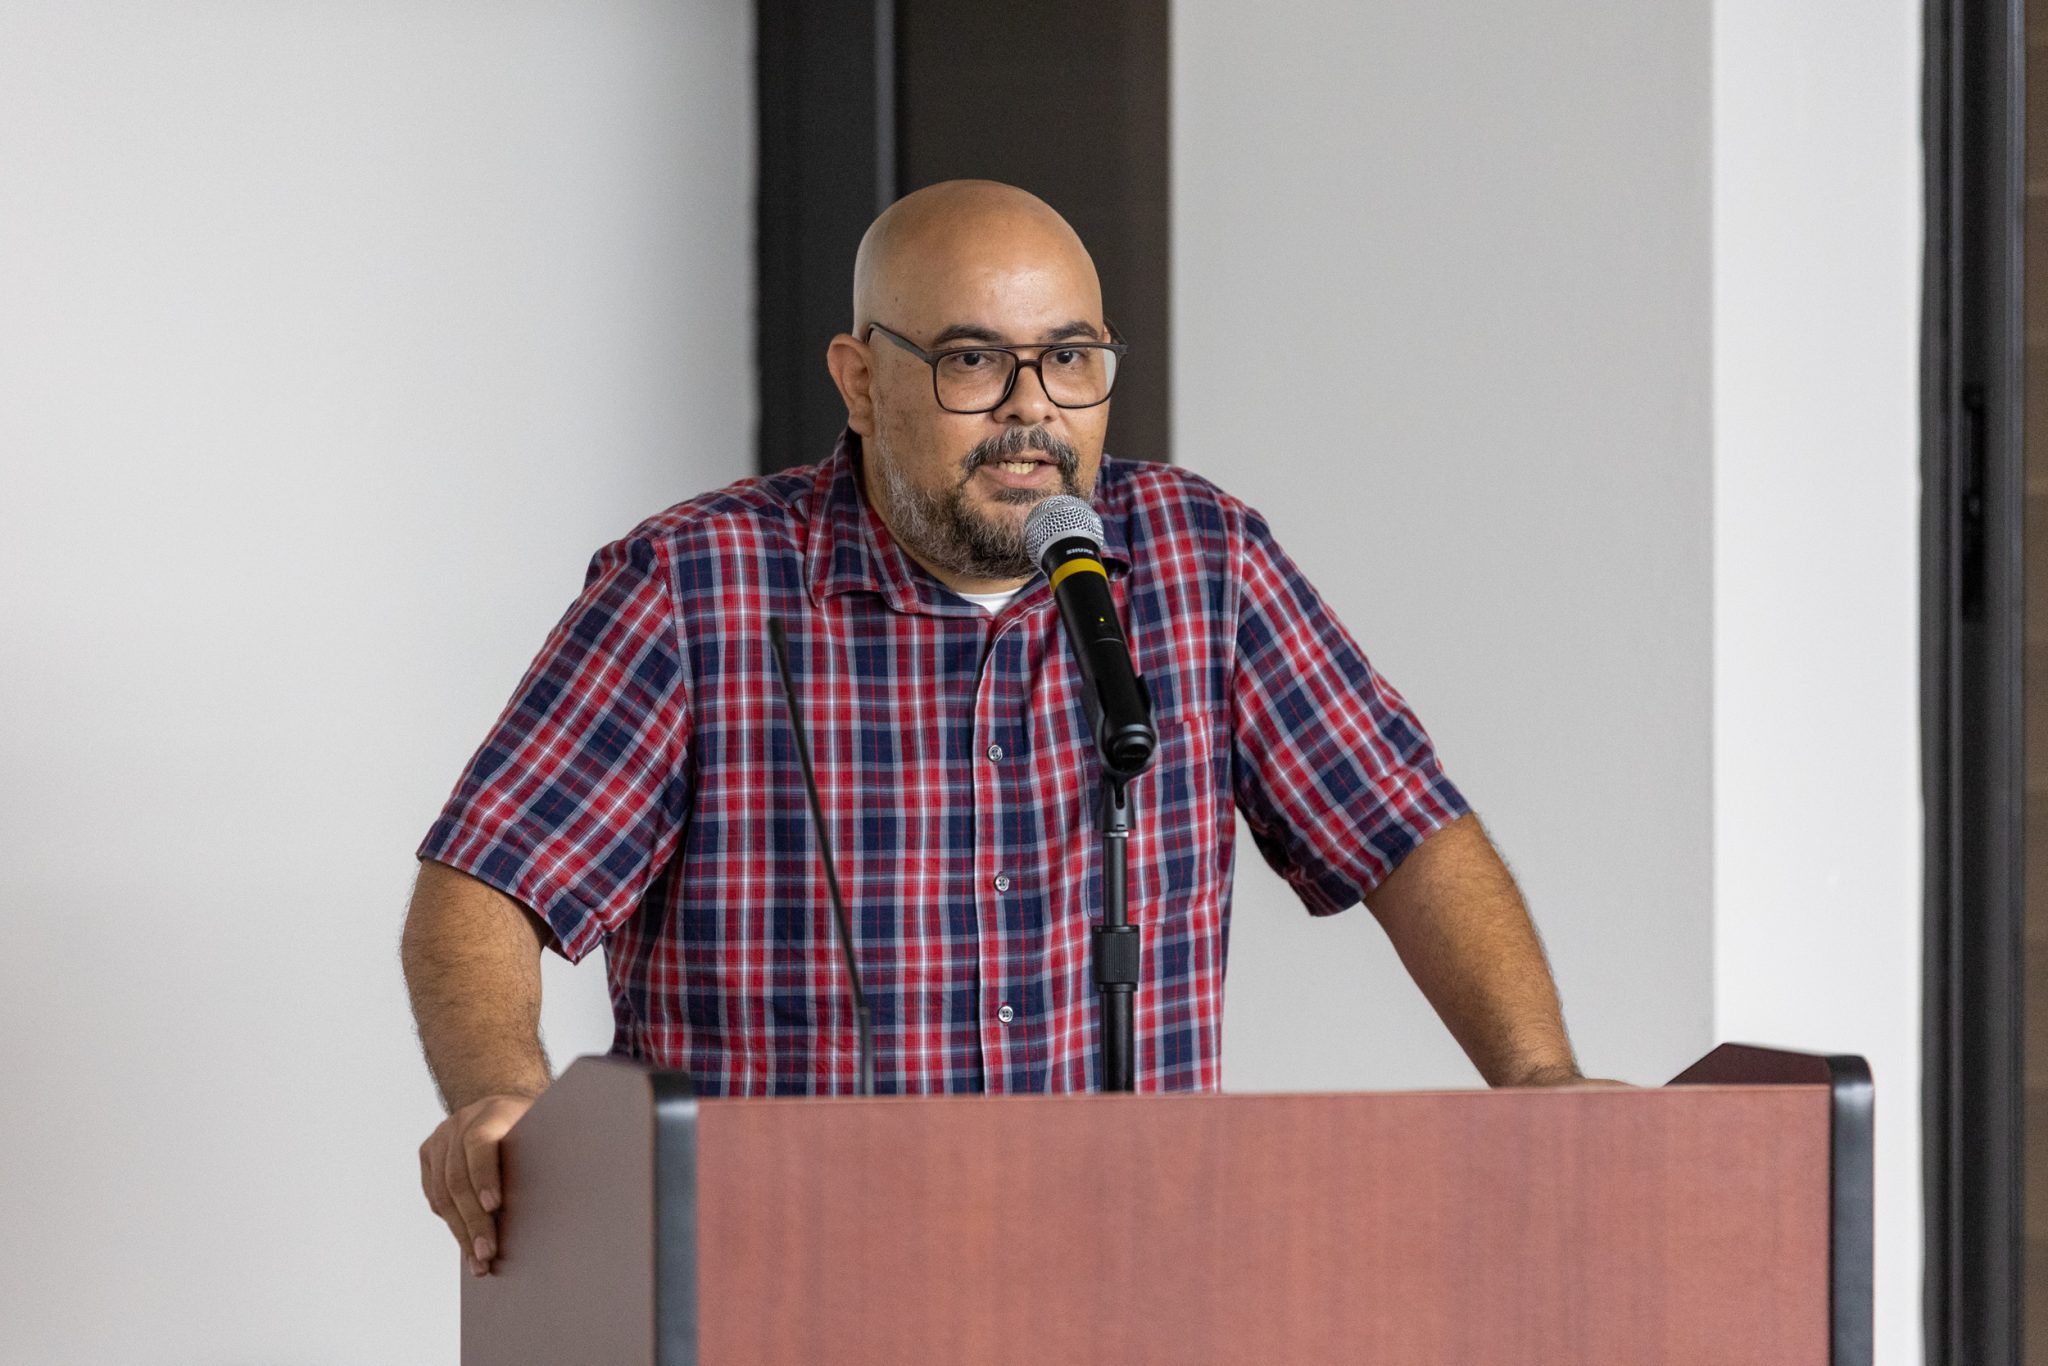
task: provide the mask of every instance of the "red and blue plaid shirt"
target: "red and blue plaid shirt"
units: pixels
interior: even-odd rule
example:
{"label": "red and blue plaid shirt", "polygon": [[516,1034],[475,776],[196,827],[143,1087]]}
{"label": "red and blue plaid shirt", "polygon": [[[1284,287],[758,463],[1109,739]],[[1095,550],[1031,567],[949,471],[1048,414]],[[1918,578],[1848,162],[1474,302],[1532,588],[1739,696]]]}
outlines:
{"label": "red and blue plaid shirt", "polygon": [[[1084,1090],[1098,1086],[1098,998],[1091,979],[1090,925],[1100,917],[1098,769],[1073,659],[1043,574],[993,615],[953,594],[907,556],[865,501],[850,433],[827,462],[744,481],[669,508],[595,554],[581,594],[554,629],[417,852],[492,885],[541,914],[571,962],[604,944],[618,1054],[688,1071],[702,1094],[848,1093],[856,1086],[856,1030],[800,772],[765,625],[782,617],[875,1030],[877,1092]],[[1243,810],[1261,852],[1318,915],[1357,904],[1422,838],[1468,809],[1420,726],[1250,508],[1184,468],[1104,458],[1096,490],[1114,591],[1161,736],[1155,766],[1134,782],[1128,904],[1144,950],[1135,1010],[1138,1090],[1216,1089],[1237,810]]]}

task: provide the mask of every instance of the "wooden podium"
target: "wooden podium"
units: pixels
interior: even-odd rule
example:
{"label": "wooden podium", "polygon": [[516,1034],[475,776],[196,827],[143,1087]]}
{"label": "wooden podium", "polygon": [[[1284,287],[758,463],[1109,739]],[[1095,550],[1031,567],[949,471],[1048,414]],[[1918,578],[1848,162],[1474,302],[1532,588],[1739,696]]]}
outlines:
{"label": "wooden podium", "polygon": [[1304,1095],[1094,1096],[694,1100],[685,1077],[603,1057],[578,1059],[506,1136],[497,1270],[483,1279],[461,1273],[464,1366],[978,1366],[982,1363],[1272,1366],[1731,1363],[1867,1366],[1871,1358],[1871,1085],[1863,1062],[1726,1044],[1665,1088]]}

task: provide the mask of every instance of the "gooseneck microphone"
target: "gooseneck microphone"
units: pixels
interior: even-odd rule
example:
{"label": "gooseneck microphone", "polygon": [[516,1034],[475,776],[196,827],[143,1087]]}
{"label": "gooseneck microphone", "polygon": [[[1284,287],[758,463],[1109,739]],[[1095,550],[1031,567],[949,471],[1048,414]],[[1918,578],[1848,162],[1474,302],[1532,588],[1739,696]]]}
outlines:
{"label": "gooseneck microphone", "polygon": [[787,657],[787,635],[782,619],[772,616],[767,619],[768,632],[788,711],[832,909],[856,1021],[858,1050],[856,1090],[861,1097],[874,1095],[874,1054],[870,1011],[860,978],[848,913],[842,898],[806,734]]}
{"label": "gooseneck microphone", "polygon": [[1109,776],[1122,780],[1134,778],[1149,766],[1157,746],[1149,690],[1135,668],[1117,613],[1102,559],[1103,535],[1101,519],[1081,498],[1057,494],[1038,502],[1025,522],[1024,537],[1028,556],[1045,570],[1083,676],[1085,699],[1099,755]]}

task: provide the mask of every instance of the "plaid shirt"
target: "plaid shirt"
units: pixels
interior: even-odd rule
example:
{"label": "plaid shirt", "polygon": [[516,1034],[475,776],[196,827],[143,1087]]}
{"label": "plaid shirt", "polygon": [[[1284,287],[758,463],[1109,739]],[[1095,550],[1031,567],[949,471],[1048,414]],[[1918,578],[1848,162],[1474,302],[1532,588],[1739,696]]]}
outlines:
{"label": "plaid shirt", "polygon": [[[1042,573],[994,616],[951,593],[907,556],[863,498],[851,433],[824,463],[743,481],[669,508],[595,553],[583,591],[552,632],[417,852],[491,884],[541,914],[571,962],[603,943],[617,1028],[612,1052],[689,1072],[701,1094],[850,1093],[856,1081],[856,1031],[800,773],[765,627],[782,616],[875,1030],[878,1092],[1083,1090],[1098,1085],[1098,998],[1091,979],[1090,925],[1099,917],[1098,769],[1072,654]],[[1138,1090],[1216,1089],[1237,809],[1263,854],[1318,915],[1357,904],[1423,837],[1468,809],[1419,724],[1248,507],[1186,469],[1104,458],[1096,491],[1113,591],[1153,699],[1160,742],[1154,766],[1134,783],[1128,907],[1144,941],[1135,1011]]]}

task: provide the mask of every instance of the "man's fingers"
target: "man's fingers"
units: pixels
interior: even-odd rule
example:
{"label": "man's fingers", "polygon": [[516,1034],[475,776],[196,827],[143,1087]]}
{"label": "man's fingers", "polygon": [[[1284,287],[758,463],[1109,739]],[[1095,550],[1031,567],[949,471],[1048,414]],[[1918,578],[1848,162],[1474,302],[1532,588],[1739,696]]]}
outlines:
{"label": "man's fingers", "polygon": [[472,1189],[476,1192],[480,1207],[486,1212],[494,1214],[502,1202],[498,1157],[500,1129],[495,1126],[480,1125],[471,1128],[463,1139],[463,1154]]}
{"label": "man's fingers", "polygon": [[462,1160],[481,1215],[492,1224],[481,1246],[472,1245],[471,1254],[477,1262],[473,1269],[481,1274],[489,1271],[492,1258],[496,1255],[496,1235],[494,1214],[502,1202],[498,1160],[498,1137],[492,1126],[473,1126],[465,1135],[462,1142]]}
{"label": "man's fingers", "polygon": [[462,1250],[466,1266],[476,1274],[487,1274],[498,1251],[495,1213],[504,1205],[498,1142],[534,1102],[530,1095],[494,1095],[472,1103],[449,1115],[421,1147],[422,1185],[431,1207],[446,1223]]}
{"label": "man's fingers", "polygon": [[461,1238],[466,1252],[478,1265],[476,1269],[487,1270],[495,1252],[495,1220],[482,1208],[471,1182],[461,1143],[449,1143],[443,1170],[443,1180],[461,1223]]}
{"label": "man's fingers", "polygon": [[474,1259],[473,1238],[469,1235],[463,1216],[446,1184],[443,1165],[423,1148],[421,1153],[422,1183],[431,1209],[444,1223],[458,1247],[463,1267],[475,1274],[483,1274]]}
{"label": "man's fingers", "polygon": [[423,1191],[433,1212],[444,1221],[459,1247],[466,1247],[465,1229],[460,1214],[448,1192],[443,1173],[443,1165],[438,1156],[440,1134],[438,1130],[435,1136],[422,1145],[420,1155]]}

